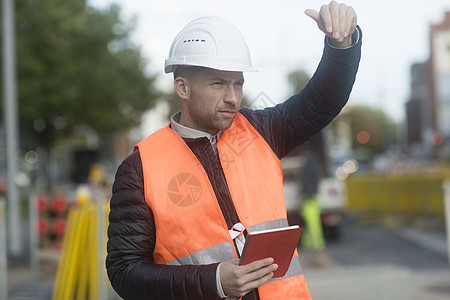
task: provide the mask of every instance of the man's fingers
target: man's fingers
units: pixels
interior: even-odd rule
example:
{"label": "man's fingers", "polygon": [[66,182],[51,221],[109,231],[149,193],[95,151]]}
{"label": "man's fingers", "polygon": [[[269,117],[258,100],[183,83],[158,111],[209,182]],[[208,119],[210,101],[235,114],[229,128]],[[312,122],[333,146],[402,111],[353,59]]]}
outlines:
{"label": "man's fingers", "polygon": [[279,268],[278,267],[278,265],[274,263],[272,258],[272,263],[268,264],[264,263],[265,264],[255,264],[252,268],[248,273],[249,282],[250,281],[256,280],[259,278],[263,277]]}
{"label": "man's fingers", "polygon": [[263,278],[265,277],[278,268],[278,265],[274,264],[274,262],[273,258],[266,258],[266,259],[255,261],[242,267],[244,268],[243,273],[245,274],[244,279],[245,282],[251,282],[258,281]]}
{"label": "man's fingers", "polygon": [[357,17],[356,13],[352,7],[348,7],[347,14],[347,23],[346,32],[351,35],[356,28],[357,24]]}
{"label": "man's fingers", "polygon": [[250,291],[259,287],[268,282],[272,279],[273,275],[273,272],[271,272],[262,277],[258,277],[257,279],[251,280],[245,279],[245,284],[241,285],[236,288],[236,292],[237,292],[235,296],[243,296],[250,292]]}
{"label": "man's fingers", "polygon": [[332,15],[331,10],[329,5],[323,5],[320,10],[320,13],[321,21],[323,24],[324,29],[323,31],[327,34],[331,34],[333,31],[334,30],[333,25]]}
{"label": "man's fingers", "polygon": [[256,280],[249,283],[247,287],[248,292],[247,293],[252,290],[259,287],[268,282],[272,279],[274,274],[273,272],[270,272],[265,275],[266,276],[260,277]]}
{"label": "man's fingers", "polygon": [[251,290],[257,288],[267,282],[271,280],[274,274],[273,272],[277,269],[278,269],[278,265],[274,264],[270,264],[268,265],[264,265],[264,266],[260,268],[254,269],[252,271],[245,274],[242,279],[242,283],[244,283],[241,287],[242,291],[247,291],[244,293],[246,293]]}
{"label": "man's fingers", "polygon": [[340,34],[341,34],[343,38],[348,37],[355,30],[357,21],[356,20],[356,14],[352,7],[348,6],[342,5],[341,9],[340,20]]}
{"label": "man's fingers", "polygon": [[274,262],[273,258],[268,258],[256,261],[242,266],[238,266],[238,260],[234,259],[221,263],[220,274],[220,280],[225,294],[231,296],[237,296],[241,297],[248,293],[251,290],[259,287],[270,280],[273,276],[273,272],[279,267]]}
{"label": "man's fingers", "polygon": [[348,20],[347,19],[347,15],[348,7],[343,4],[340,5],[339,16],[339,29],[340,35],[342,39],[346,37],[348,34],[346,36],[346,29]]}
{"label": "man's fingers", "polygon": [[329,5],[329,11],[330,15],[329,18],[331,23],[333,36],[336,40],[340,38],[340,29],[341,23],[340,16],[341,6],[334,1],[331,1]]}
{"label": "man's fingers", "polygon": [[274,259],[272,258],[264,258],[266,259],[258,260],[243,266],[245,270],[246,273],[254,272],[255,271],[270,265],[274,263]]}

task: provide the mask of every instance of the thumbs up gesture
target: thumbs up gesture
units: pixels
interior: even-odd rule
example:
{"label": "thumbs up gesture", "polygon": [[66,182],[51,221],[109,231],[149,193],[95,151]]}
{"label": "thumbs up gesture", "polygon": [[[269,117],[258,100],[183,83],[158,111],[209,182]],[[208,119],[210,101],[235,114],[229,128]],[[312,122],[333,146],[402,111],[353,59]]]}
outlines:
{"label": "thumbs up gesture", "polygon": [[327,35],[331,39],[331,43],[334,47],[343,48],[350,46],[352,43],[351,37],[357,25],[357,16],[353,8],[344,4],[340,4],[335,1],[331,1],[328,5],[324,5],[321,7],[319,12],[313,9],[306,9],[305,14],[312,18],[317,24],[319,29]]}

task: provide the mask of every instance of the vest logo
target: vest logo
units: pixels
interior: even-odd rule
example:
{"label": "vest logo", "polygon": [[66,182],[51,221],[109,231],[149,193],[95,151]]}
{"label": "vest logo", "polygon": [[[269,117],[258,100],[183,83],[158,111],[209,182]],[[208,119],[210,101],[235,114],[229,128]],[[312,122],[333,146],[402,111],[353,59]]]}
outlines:
{"label": "vest logo", "polygon": [[202,188],[200,180],[192,174],[188,173],[180,173],[173,177],[170,181],[168,185],[168,196],[171,201],[176,205],[182,207],[188,207],[194,205],[200,198],[202,192]]}

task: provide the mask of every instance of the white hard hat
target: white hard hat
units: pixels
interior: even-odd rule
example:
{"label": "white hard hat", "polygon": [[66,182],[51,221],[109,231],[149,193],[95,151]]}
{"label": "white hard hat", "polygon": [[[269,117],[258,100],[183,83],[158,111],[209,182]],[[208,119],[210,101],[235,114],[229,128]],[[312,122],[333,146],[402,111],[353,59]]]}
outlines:
{"label": "white hard hat", "polygon": [[249,50],[245,41],[242,35],[235,26],[224,20],[218,17],[202,17],[192,21],[185,26],[174,39],[171,46],[168,59],[165,60],[165,73],[173,72],[175,67],[179,65],[188,66],[198,66],[227,71],[257,71],[252,65]]}

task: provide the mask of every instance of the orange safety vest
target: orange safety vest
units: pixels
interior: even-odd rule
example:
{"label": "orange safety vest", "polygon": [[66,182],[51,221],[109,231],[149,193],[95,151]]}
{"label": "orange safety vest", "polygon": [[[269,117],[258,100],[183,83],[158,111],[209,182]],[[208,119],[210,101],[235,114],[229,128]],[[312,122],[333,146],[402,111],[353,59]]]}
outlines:
{"label": "orange safety vest", "polygon": [[[173,265],[197,265],[223,262],[238,256],[211,184],[205,171],[201,164],[180,136],[167,126],[140,142],[134,149],[139,149],[143,167],[145,198],[154,215],[156,230],[156,242],[153,256],[155,263]],[[217,144],[219,156],[233,202],[240,220],[248,232],[259,230],[288,226],[282,183],[281,163],[262,137],[240,112],[229,129],[224,130]],[[311,299],[296,251],[287,274],[281,278],[276,278],[260,287],[259,292],[261,299]]]}

